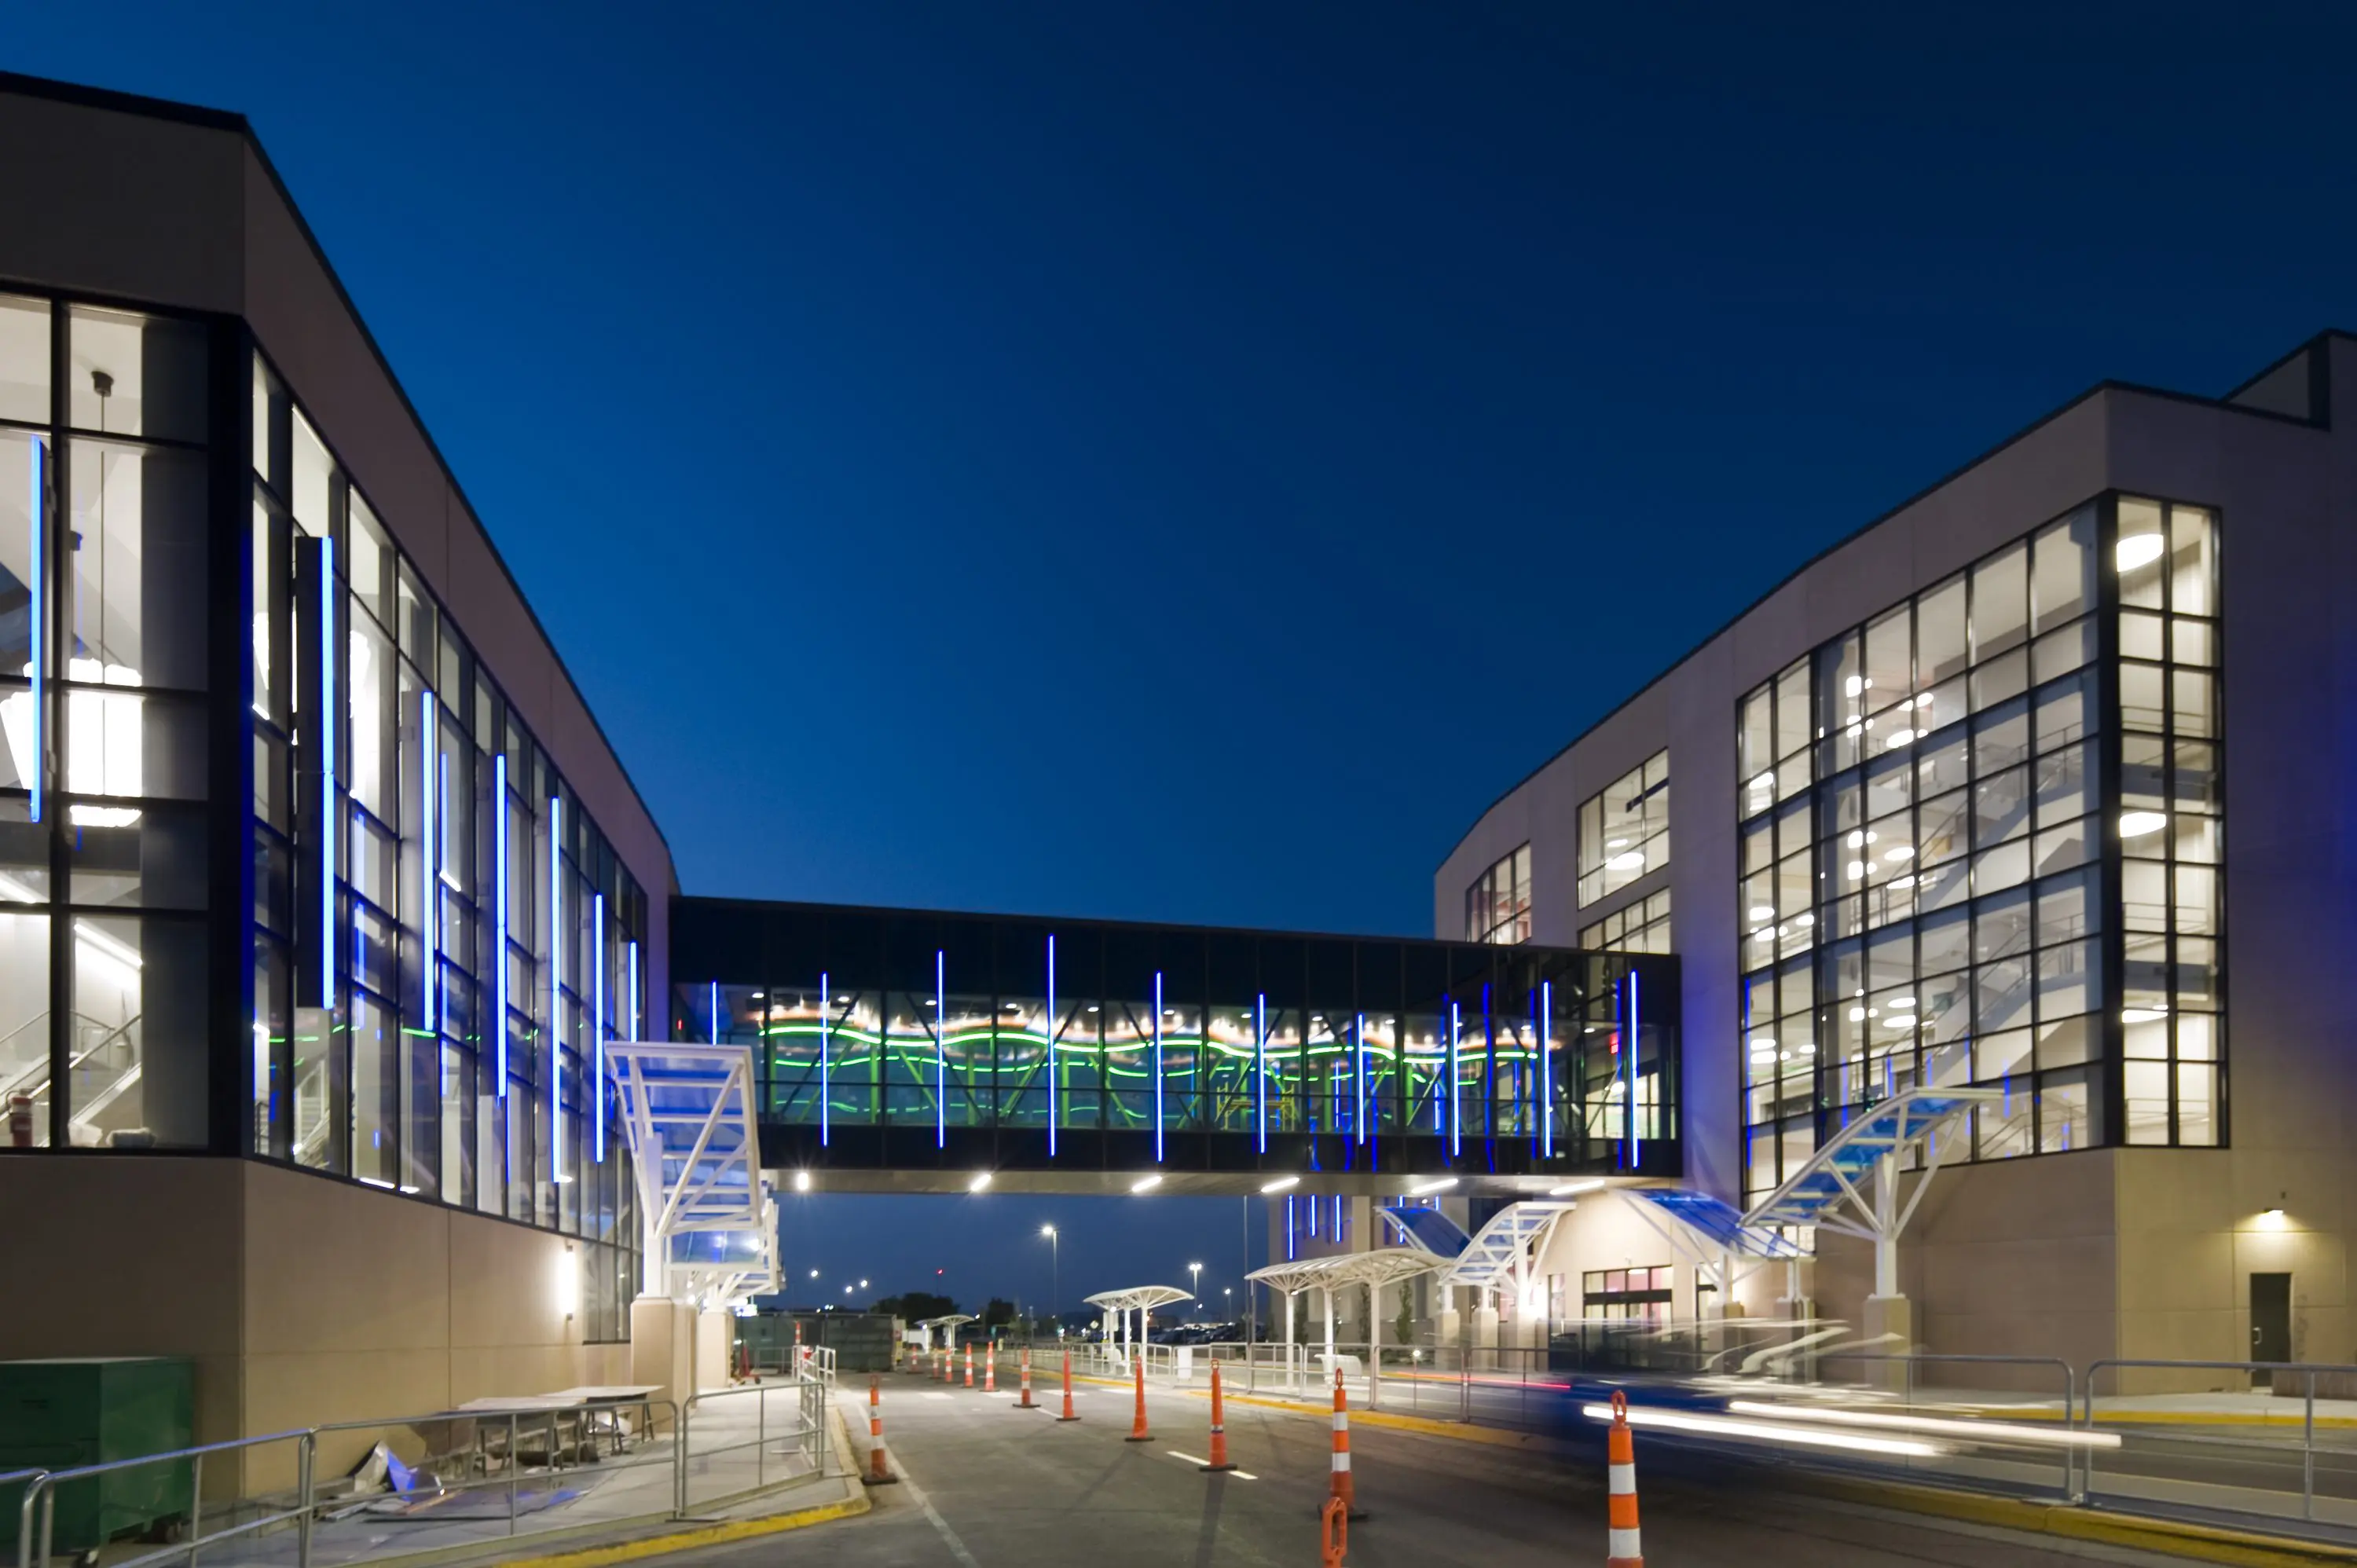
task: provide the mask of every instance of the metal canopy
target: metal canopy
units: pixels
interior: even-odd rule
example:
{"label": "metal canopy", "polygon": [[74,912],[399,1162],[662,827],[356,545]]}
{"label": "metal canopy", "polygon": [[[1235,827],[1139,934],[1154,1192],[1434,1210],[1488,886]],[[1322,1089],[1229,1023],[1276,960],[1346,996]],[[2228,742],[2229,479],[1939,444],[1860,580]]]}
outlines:
{"label": "metal canopy", "polygon": [[941,1327],[952,1328],[977,1320],[974,1315],[953,1313],[918,1321],[916,1326],[929,1328]]}
{"label": "metal canopy", "polygon": [[1146,1285],[1100,1293],[1084,1297],[1084,1302],[1108,1312],[1147,1311],[1182,1301],[1195,1300],[1192,1294],[1178,1287],[1166,1285]]}
{"label": "metal canopy", "polygon": [[1532,1248],[1574,1204],[1564,1200],[1532,1200],[1514,1203],[1495,1214],[1442,1273],[1438,1283],[1446,1287],[1465,1286],[1491,1292],[1509,1282],[1518,1289],[1525,1282]]}
{"label": "metal canopy", "polygon": [[[1747,1226],[1824,1226],[1870,1240],[1896,1239],[1948,1152],[1936,1133],[1979,1105],[2001,1099],[1996,1090],[1916,1088],[1862,1111],[1848,1127],[1821,1146],[1799,1172],[1742,1218]],[[1880,1215],[1895,1193],[1878,1192],[1876,1203],[1868,1203],[1858,1186],[1881,1168],[1881,1164],[1917,1144],[1928,1144],[1926,1169],[1903,1214]]]}
{"label": "metal canopy", "polygon": [[750,1295],[773,1292],[780,1283],[776,1208],[759,1168],[750,1047],[609,1040],[603,1046],[633,1163],[642,1226],[644,1291],[712,1308],[728,1306]]}
{"label": "metal canopy", "polygon": [[1687,1187],[1623,1187],[1620,1192],[1648,1221],[1664,1219],[1674,1223],[1674,1230],[1663,1232],[1674,1247],[1682,1241],[1697,1258],[1730,1253],[1765,1260],[1792,1260],[1804,1255],[1796,1241],[1762,1225],[1749,1223],[1742,1213],[1720,1198]]}
{"label": "metal canopy", "polygon": [[1458,1256],[1470,1240],[1469,1234],[1450,1218],[1438,1209],[1412,1207],[1383,1208],[1378,1211],[1394,1227],[1405,1245],[1447,1260]]}
{"label": "metal canopy", "polygon": [[1339,1289],[1362,1285],[1383,1286],[1445,1267],[1448,1261],[1426,1251],[1402,1248],[1329,1255],[1267,1265],[1246,1275],[1248,1281],[1265,1283],[1290,1295],[1308,1287]]}

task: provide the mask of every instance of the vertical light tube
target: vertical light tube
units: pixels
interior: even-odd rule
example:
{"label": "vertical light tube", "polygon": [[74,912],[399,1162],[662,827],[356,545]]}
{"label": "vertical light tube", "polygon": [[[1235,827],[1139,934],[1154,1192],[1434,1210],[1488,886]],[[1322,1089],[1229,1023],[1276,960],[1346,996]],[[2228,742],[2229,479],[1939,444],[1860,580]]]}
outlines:
{"label": "vertical light tube", "polygon": [[1626,1140],[1626,1163],[1632,1171],[1638,1165],[1641,1146],[1638,1130],[1638,1106],[1639,976],[1633,966],[1627,976],[1626,1020],[1623,1034],[1628,1076]]}
{"label": "vertical light tube", "polygon": [[640,1014],[640,1001],[638,941],[634,939],[626,943],[627,961],[625,1015],[630,1026],[628,1037],[634,1041],[642,1038]]}
{"label": "vertical light tube", "polygon": [[336,843],[339,827],[336,807],[336,725],[338,696],[335,682],[337,641],[334,611],[336,581],[332,535],[320,539],[320,610],[321,617],[320,683],[322,710],[320,715],[322,796],[320,823],[321,941],[320,1007],[330,1010],[335,1006],[337,961],[335,879],[337,872]]}
{"label": "vertical light tube", "polygon": [[1339,1194],[1331,1197],[1331,1216],[1329,1230],[1329,1240],[1339,1243],[1342,1238],[1342,1198]]}
{"label": "vertical light tube", "polygon": [[551,1124],[550,1145],[552,1182],[563,1182],[564,1124],[562,1119],[562,1020],[563,952],[565,940],[561,909],[562,849],[562,796],[550,796],[549,925],[550,983],[549,1040]]}
{"label": "vertical light tube", "polygon": [[[1255,1066],[1257,1151],[1265,1155],[1267,1146],[1267,1104],[1265,1059],[1266,1030],[1265,993],[1256,995],[1254,1062]],[[1290,1199],[1288,1199],[1288,1219],[1290,1216]]]}
{"label": "vertical light tube", "polygon": [[510,998],[509,947],[511,917],[509,876],[509,819],[506,756],[503,749],[494,759],[495,919],[496,1095],[503,1099],[508,1091],[508,1023]]}
{"label": "vertical light tube", "polygon": [[1364,1014],[1355,1015],[1353,1039],[1355,1058],[1353,1077],[1354,1101],[1353,1127],[1355,1143],[1363,1145],[1366,1141],[1366,1057],[1364,1042]]}
{"label": "vertical light tube", "polygon": [[445,784],[438,750],[436,699],[431,689],[421,693],[420,791],[424,910],[425,1013],[428,1027],[438,1040],[443,1020],[442,986],[439,970],[441,949],[441,870],[440,811],[445,802]]}
{"label": "vertical light tube", "polygon": [[593,1160],[602,1165],[605,1155],[605,1084],[604,1047],[607,1035],[607,1017],[605,898],[602,891],[593,897],[593,1036],[595,1056],[591,1084],[593,1101]]}
{"label": "vertical light tube", "polygon": [[1457,1035],[1464,1026],[1464,1013],[1457,1005],[1457,997],[1449,997],[1449,1158],[1455,1159],[1464,1148],[1464,1123],[1457,1113]]}
{"label": "vertical light tube", "polygon": [[28,607],[28,670],[32,712],[30,773],[30,822],[38,823],[43,820],[46,768],[45,736],[45,636],[42,612],[49,575],[45,559],[45,530],[44,476],[46,451],[41,441],[35,437],[29,441],[30,484],[28,499],[30,577]]}
{"label": "vertical light tube", "polygon": [[830,1137],[828,1030],[831,1013],[830,976],[823,971],[821,977],[821,1004],[819,1013],[819,1057],[821,1076],[820,1113],[819,1120],[822,1147],[827,1146]]}
{"label": "vertical light tube", "polygon": [[1052,932],[1047,935],[1046,967],[1046,1029],[1047,1040],[1046,1069],[1048,1076],[1048,1154],[1052,1160],[1057,1151],[1059,1106],[1056,1043],[1058,1030],[1055,994],[1055,938]]}
{"label": "vertical light tube", "polygon": [[1164,1160],[1164,1036],[1163,972],[1157,970],[1154,975],[1153,1015],[1153,1053],[1155,1156],[1157,1165]]}
{"label": "vertical light tube", "polygon": [[937,1050],[937,1092],[936,1097],[937,1148],[946,1147],[946,1058],[945,950],[936,950],[936,1014],[934,1025]]}
{"label": "vertical light tube", "polygon": [[709,983],[710,1041],[716,1045],[722,1044],[722,1023],[717,984],[716,981]]}
{"label": "vertical light tube", "polygon": [[1552,1035],[1551,982],[1543,981],[1540,990],[1539,1005],[1540,1019],[1536,1032],[1540,1052],[1540,1120],[1542,1157],[1553,1157],[1552,1122],[1553,1106],[1551,1067]]}

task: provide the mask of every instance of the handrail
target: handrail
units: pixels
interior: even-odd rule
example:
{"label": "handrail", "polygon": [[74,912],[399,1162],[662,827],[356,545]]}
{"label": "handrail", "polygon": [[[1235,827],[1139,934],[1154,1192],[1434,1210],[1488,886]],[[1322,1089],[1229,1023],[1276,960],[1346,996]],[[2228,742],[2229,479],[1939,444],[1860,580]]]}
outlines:
{"label": "handrail", "polygon": [[[226,1452],[305,1437],[306,1428],[195,1445],[186,1448],[47,1472],[31,1481],[20,1506],[16,1568],[30,1568],[35,1560],[45,1563],[51,1554],[55,1510],[53,1502],[45,1509],[38,1505],[51,1498],[59,1484],[92,1476],[185,1459],[191,1464],[191,1539],[184,1545],[127,1560],[121,1568],[162,1558],[185,1555],[192,1559],[200,1543],[201,1459],[206,1454]],[[253,1529],[272,1520],[258,1520],[216,1532],[215,1539]],[[40,1550],[37,1560],[31,1552],[38,1520]]]}
{"label": "handrail", "polygon": [[[70,1073],[145,1019],[144,1013],[135,1015],[120,1026],[113,1026],[93,1044],[79,1055],[70,1055],[68,1065]],[[50,1063],[45,1056],[27,1066],[17,1077],[0,1086],[0,1100],[15,1093],[20,1086],[38,1078],[43,1079],[42,1094],[48,1092],[48,1076]],[[101,1021],[75,1012],[71,1018],[107,1028]],[[9,1037],[48,1019],[46,1012],[41,1018],[32,1020],[12,1032]]]}
{"label": "handrail", "polygon": [[[2175,1361],[2144,1359],[2108,1358],[2091,1362],[2086,1372],[2082,1427],[2090,1433],[2095,1428],[2095,1377],[2104,1369],[2213,1370],[2299,1374],[2303,1380],[2301,1431],[2302,1476],[2301,1517],[2308,1521],[2315,1519],[2315,1430],[2316,1379],[2319,1373],[2357,1376],[2357,1364],[2279,1361]],[[2072,1501],[2083,1503],[2093,1486],[2093,1455],[2091,1450],[2080,1455],[2081,1483]],[[2139,1433],[2140,1441],[2166,1443],[2175,1434]],[[2201,1441],[2218,1443],[2217,1437],[2207,1437]]]}
{"label": "handrail", "polygon": [[750,1444],[737,1443],[710,1449],[701,1456],[706,1459],[751,1446],[755,1451],[755,1490],[766,1487],[767,1429],[767,1396],[791,1388],[798,1402],[798,1425],[790,1434],[821,1477],[826,1474],[828,1449],[823,1429],[832,1382],[806,1369],[798,1369],[791,1382],[772,1383],[758,1382],[738,1387],[697,1391],[680,1409],[677,1444],[678,1462],[678,1509],[683,1518],[687,1509],[687,1465],[694,1456],[690,1437],[694,1409],[706,1402],[748,1395],[756,1396],[756,1435]]}

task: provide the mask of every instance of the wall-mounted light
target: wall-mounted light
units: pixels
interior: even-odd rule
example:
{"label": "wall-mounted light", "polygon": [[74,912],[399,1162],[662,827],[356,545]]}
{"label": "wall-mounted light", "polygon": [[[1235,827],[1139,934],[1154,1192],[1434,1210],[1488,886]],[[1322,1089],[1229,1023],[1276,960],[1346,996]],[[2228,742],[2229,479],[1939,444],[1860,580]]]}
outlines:
{"label": "wall-mounted light", "polygon": [[812,1188],[812,1174],[807,1170],[797,1170],[793,1177],[793,1187],[797,1193],[808,1193]]}
{"label": "wall-mounted light", "polygon": [[561,1252],[554,1256],[555,1272],[552,1281],[552,1301],[564,1320],[569,1323],[576,1317],[579,1302],[579,1272],[575,1257],[575,1243],[565,1242]]}

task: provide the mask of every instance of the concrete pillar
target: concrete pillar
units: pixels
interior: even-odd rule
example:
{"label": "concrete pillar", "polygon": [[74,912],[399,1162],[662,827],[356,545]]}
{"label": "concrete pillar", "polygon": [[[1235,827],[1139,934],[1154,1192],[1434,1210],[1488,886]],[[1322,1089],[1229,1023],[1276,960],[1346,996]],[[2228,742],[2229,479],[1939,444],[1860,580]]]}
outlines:
{"label": "concrete pillar", "polygon": [[1497,1367],[1500,1333],[1500,1315],[1493,1292],[1484,1291],[1476,1310],[1474,1323],[1474,1365],[1486,1369]]}
{"label": "concrete pillar", "polygon": [[1295,1340],[1295,1292],[1287,1289],[1285,1293],[1286,1316],[1284,1342],[1286,1386],[1290,1388],[1297,1385],[1297,1352]]}
{"label": "concrete pillar", "polygon": [[1379,1401],[1380,1350],[1382,1340],[1381,1286],[1372,1283],[1368,1286],[1369,1312],[1369,1349],[1366,1369],[1367,1405],[1370,1410],[1377,1407]]}
{"label": "concrete pillar", "polygon": [[728,1386],[728,1362],[734,1334],[733,1315],[724,1310],[707,1310],[695,1315],[693,1386],[699,1391],[723,1389]]}
{"label": "concrete pillar", "polygon": [[[695,1392],[695,1314],[691,1306],[664,1296],[641,1294],[632,1302],[630,1360],[632,1382],[655,1387],[654,1399],[683,1404]],[[658,1423],[668,1423],[667,1413],[658,1409]]]}
{"label": "concrete pillar", "polygon": [[1443,1292],[1434,1315],[1436,1368],[1447,1364],[1454,1369],[1455,1363],[1445,1362],[1444,1359],[1458,1351],[1463,1325],[1457,1305],[1456,1287],[1448,1287]]}

